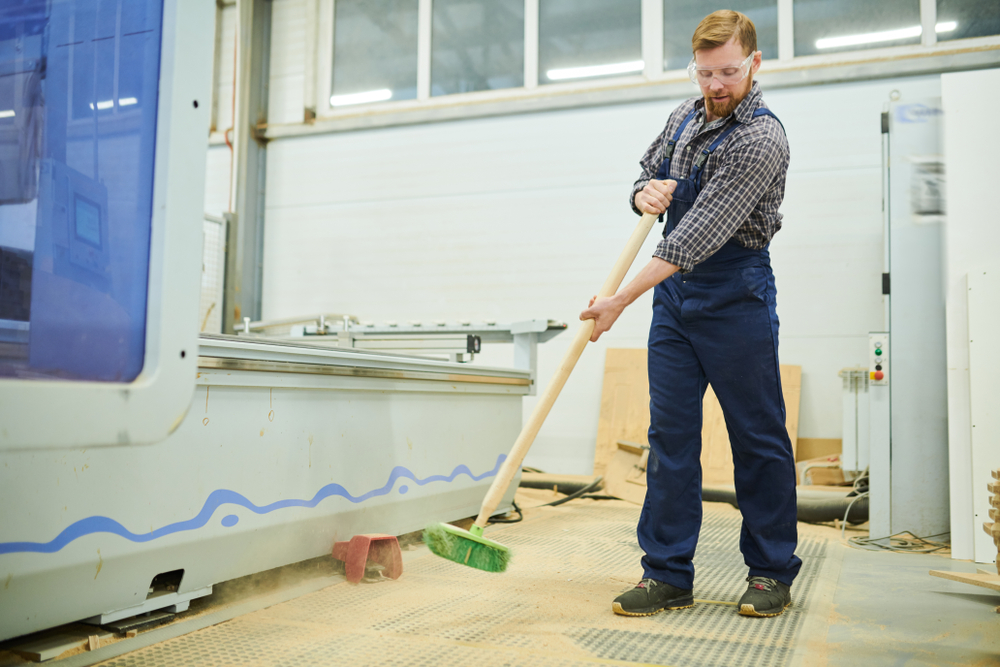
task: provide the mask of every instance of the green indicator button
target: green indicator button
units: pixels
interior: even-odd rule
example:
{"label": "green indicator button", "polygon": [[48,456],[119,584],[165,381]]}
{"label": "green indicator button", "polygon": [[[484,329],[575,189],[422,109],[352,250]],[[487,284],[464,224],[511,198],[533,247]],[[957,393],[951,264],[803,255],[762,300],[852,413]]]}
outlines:
{"label": "green indicator button", "polygon": [[882,350],[878,348],[875,350],[875,354],[880,356],[881,354],[882,356]]}

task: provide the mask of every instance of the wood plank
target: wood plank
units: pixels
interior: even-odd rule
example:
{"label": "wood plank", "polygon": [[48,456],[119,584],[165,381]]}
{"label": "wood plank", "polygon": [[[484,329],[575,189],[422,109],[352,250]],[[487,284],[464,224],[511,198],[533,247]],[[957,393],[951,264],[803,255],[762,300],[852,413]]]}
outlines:
{"label": "wood plank", "polygon": [[724,415],[718,400],[710,385],[704,397],[703,406],[702,451],[701,458],[703,486],[734,485],[734,467],[730,443]]}
{"label": "wood plank", "polygon": [[995,540],[1000,539],[1000,523],[984,522],[983,525],[984,531],[989,535]]}
{"label": "wood plank", "polygon": [[648,409],[649,397],[646,361],[647,355],[645,348],[631,349],[610,348],[606,351],[605,366],[600,413],[595,451],[594,475],[605,475],[607,467],[617,450],[617,440],[623,440],[648,446],[649,413]]}
{"label": "wood plank", "polygon": [[803,438],[799,437],[797,441],[796,454],[796,462],[800,462],[833,455],[842,455],[842,439],[838,438]]}
{"label": "wood plank", "polygon": [[978,573],[974,574],[957,572],[930,570],[929,575],[945,579],[987,588],[1000,592],[1000,575],[993,575]]}
{"label": "wood plank", "polygon": [[[47,661],[58,657],[68,651],[87,646],[92,640],[87,630],[82,630],[80,626],[72,626],[68,630],[45,633],[30,640],[8,645],[9,650],[22,657],[35,662]],[[102,630],[93,637],[98,641],[111,639],[114,635]],[[13,641],[19,642],[25,638]],[[91,628],[91,632],[95,629]]]}
{"label": "wood plank", "polygon": [[[649,413],[648,408],[649,398],[646,348],[624,349],[611,348],[606,351],[605,371],[597,439],[595,450],[594,475],[606,475],[609,463],[616,454],[618,440],[630,441],[642,446],[648,446]],[[709,386],[703,404],[702,452],[703,484],[713,486],[734,484],[732,453],[723,413],[713,390]],[[786,406],[786,424],[795,454],[798,440],[797,434],[801,391],[801,365],[780,365],[781,383]]]}
{"label": "wood plank", "polygon": [[[734,481],[732,451],[722,409],[710,386],[704,400],[703,409],[702,452],[703,486],[732,486]],[[780,365],[782,390],[786,406],[786,425],[792,444],[794,454],[796,449],[801,389],[801,366],[791,365]]]}
{"label": "wood plank", "polygon": [[797,450],[799,418],[801,391],[801,384],[802,368],[798,365],[780,365],[781,385],[785,405],[786,417],[786,427],[792,444],[793,460]]}
{"label": "wood plank", "polygon": [[[646,489],[645,482],[644,455],[635,452],[629,447],[620,447],[613,457],[606,469],[605,482],[606,493],[641,506],[644,501]],[[647,448],[644,452],[648,452]]]}
{"label": "wood plank", "polygon": [[642,455],[644,451],[648,451],[648,445],[644,445],[624,440],[618,440],[617,445],[618,449],[623,449],[637,455]]}

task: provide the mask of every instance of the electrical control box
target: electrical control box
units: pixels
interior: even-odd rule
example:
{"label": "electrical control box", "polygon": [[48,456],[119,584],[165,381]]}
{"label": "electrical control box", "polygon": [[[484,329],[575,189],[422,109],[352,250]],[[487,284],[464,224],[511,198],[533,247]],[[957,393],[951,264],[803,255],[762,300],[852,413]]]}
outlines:
{"label": "electrical control box", "polygon": [[891,398],[889,355],[889,333],[884,332],[869,332],[868,351],[868,436],[870,452],[869,458],[870,486],[870,537],[883,538],[894,534],[894,524],[892,474],[892,439]]}
{"label": "electrical control box", "polygon": [[868,356],[869,380],[869,385],[883,386],[888,385],[890,380],[890,372],[889,337],[887,333],[869,333],[869,352]]}

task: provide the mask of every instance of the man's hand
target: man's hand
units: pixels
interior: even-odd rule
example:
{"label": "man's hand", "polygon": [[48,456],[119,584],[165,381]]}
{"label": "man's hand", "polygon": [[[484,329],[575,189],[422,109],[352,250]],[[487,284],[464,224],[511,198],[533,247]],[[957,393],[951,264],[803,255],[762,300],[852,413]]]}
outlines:
{"label": "man's hand", "polygon": [[590,300],[588,309],[582,312],[580,316],[580,321],[595,319],[595,328],[589,341],[596,342],[602,333],[610,329],[626,306],[620,297],[616,295],[611,297],[600,297],[594,296]]}
{"label": "man's hand", "polygon": [[661,180],[651,179],[644,188],[635,195],[634,200],[635,207],[642,212],[659,215],[664,213],[672,200],[672,194],[677,184],[674,180]]}
{"label": "man's hand", "polygon": [[[580,314],[580,320],[595,319],[595,326],[590,341],[595,343],[604,332],[609,330],[625,308],[641,295],[657,284],[668,278],[678,271],[679,267],[657,257],[653,257],[647,266],[642,269],[631,282],[613,296],[609,297],[592,297],[589,303],[589,307]],[[672,185],[676,182],[670,181]]]}

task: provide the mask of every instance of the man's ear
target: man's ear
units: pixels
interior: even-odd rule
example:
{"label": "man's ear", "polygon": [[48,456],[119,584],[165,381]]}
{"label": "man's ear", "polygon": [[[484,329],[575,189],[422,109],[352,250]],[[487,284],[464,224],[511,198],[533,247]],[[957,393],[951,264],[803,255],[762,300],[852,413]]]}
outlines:
{"label": "man's ear", "polygon": [[762,59],[762,51],[756,51],[753,59],[751,68],[753,73],[756,73],[759,69],[761,65]]}

